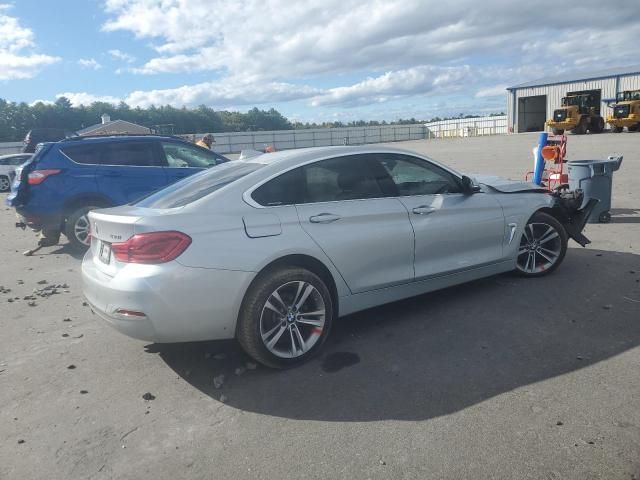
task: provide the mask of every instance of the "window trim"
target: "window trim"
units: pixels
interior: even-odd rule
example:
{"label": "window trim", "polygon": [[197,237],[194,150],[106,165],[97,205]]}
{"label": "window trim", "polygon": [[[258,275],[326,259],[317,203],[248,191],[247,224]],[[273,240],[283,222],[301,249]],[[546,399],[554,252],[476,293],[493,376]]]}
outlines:
{"label": "window trim", "polygon": [[[405,195],[398,195],[388,196],[385,198],[411,198],[427,196],[444,195],[465,195],[462,186],[462,177],[455,173],[449,169],[439,164],[432,161],[428,161],[424,160],[420,157],[404,153],[398,153],[394,152],[393,155],[398,155],[404,157],[411,157],[429,163],[442,170],[450,174],[458,181],[459,192],[450,192],[427,194]],[[393,181],[393,177],[389,175],[392,181]],[[385,167],[381,165],[383,168]]]}
{"label": "window trim", "polygon": [[[257,209],[266,209],[291,207],[297,205],[317,205],[330,204],[340,202],[348,202],[395,198],[415,198],[417,195],[409,196],[403,195],[391,196],[387,195],[382,197],[360,199],[338,200],[300,204],[293,204],[264,206],[257,203],[251,196],[254,191],[266,183],[292,170],[322,161],[341,157],[359,155],[366,155],[389,154],[407,156],[432,164],[451,174],[451,175],[462,183],[462,175],[446,166],[430,158],[412,152],[398,151],[369,150],[364,151],[335,154],[331,154],[297,164],[272,174],[252,186],[243,192],[242,199],[250,206]],[[434,195],[465,195],[464,192],[455,193],[433,194]]]}

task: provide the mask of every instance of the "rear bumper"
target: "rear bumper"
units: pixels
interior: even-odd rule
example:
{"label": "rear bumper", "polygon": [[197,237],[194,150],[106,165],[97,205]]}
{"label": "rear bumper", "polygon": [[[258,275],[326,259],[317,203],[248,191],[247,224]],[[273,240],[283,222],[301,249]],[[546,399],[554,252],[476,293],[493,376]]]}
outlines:
{"label": "rear bumper", "polygon": [[16,215],[19,222],[36,231],[45,230],[51,230],[60,231],[62,226],[62,216],[56,215],[39,215],[21,208],[16,208]]}
{"label": "rear bumper", "polygon": [[[222,339],[233,338],[240,306],[245,292],[256,273],[186,267],[175,261],[159,265],[128,264],[113,277],[105,274],[97,267],[91,250],[85,255],[82,265],[83,292],[94,313],[114,328],[127,336],[147,341],[166,343]],[[123,315],[119,310],[142,312],[144,316]]]}

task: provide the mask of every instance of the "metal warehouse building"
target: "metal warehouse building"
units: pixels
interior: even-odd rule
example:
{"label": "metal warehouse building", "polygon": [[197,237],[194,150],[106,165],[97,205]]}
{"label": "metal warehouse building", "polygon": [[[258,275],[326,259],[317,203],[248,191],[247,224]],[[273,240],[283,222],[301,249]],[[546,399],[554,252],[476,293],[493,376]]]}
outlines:
{"label": "metal warehouse building", "polygon": [[510,132],[519,132],[542,131],[546,120],[550,118],[554,110],[561,106],[561,99],[569,93],[588,92],[596,94],[600,98],[601,114],[606,119],[608,113],[608,105],[615,101],[616,93],[628,90],[640,90],[640,64],[631,67],[617,68],[582,74],[567,75],[544,78],[507,88],[508,96],[507,123]]}

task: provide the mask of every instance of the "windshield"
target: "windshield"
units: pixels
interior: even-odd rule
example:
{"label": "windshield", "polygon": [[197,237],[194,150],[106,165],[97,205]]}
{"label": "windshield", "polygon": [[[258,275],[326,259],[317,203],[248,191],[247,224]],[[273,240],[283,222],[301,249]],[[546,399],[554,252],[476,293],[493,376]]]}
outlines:
{"label": "windshield", "polygon": [[182,180],[143,199],[133,204],[140,207],[164,209],[181,207],[200,199],[225,186],[265,166],[261,164],[241,162],[229,162],[211,168]]}

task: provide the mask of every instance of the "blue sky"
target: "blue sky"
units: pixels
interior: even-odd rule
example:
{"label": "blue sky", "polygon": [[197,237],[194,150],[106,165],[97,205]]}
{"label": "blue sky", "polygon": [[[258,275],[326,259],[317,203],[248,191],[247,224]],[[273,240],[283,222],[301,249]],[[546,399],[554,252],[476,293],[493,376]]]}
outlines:
{"label": "blue sky", "polygon": [[383,1],[341,0],[252,0],[236,1],[204,0],[0,0],[0,97],[16,102],[53,101],[64,93],[75,105],[96,100],[124,101],[135,106],[170,104],[177,106],[208,105],[218,109],[276,108],[291,119],[303,120],[427,118],[463,113],[491,113],[505,110],[505,86],[569,70],[594,70],[637,63],[637,40],[640,36],[640,4],[635,0],[620,0],[613,9],[610,2],[583,0],[579,6],[564,5],[559,16],[556,2],[475,1],[387,0]]}

